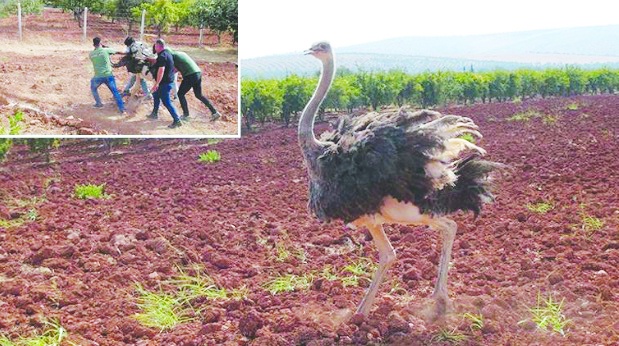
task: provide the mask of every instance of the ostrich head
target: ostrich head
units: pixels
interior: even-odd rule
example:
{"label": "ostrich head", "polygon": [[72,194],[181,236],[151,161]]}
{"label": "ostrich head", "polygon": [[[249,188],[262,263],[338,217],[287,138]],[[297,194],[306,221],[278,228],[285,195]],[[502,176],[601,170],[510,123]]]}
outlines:
{"label": "ostrich head", "polygon": [[332,54],[331,47],[329,43],[327,42],[321,42],[314,44],[309,50],[305,51],[306,56],[307,55],[311,55],[322,61],[333,55]]}

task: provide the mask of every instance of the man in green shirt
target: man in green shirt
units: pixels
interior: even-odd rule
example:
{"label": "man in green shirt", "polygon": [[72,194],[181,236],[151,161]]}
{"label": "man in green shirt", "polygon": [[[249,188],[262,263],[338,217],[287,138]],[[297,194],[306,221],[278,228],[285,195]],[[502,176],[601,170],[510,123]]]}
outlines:
{"label": "man in green shirt", "polygon": [[95,73],[95,75],[91,80],[90,88],[96,102],[94,107],[98,108],[103,107],[100,97],[97,90],[100,85],[104,84],[109,88],[113,95],[121,115],[125,114],[125,107],[120,94],[117,89],[114,77],[112,73],[112,68],[110,59],[110,55],[115,54],[123,54],[123,52],[119,52],[113,49],[102,46],[100,37],[94,37],[93,42],[94,50],[89,53],[89,56],[92,62]]}
{"label": "man in green shirt", "polygon": [[195,96],[212,112],[211,118],[212,122],[218,119],[221,115],[213,106],[207,98],[202,94],[201,83],[201,71],[199,67],[191,57],[185,53],[180,51],[171,51],[174,62],[174,66],[181,74],[183,78],[178,90],[178,96],[183,112],[182,119],[187,120],[189,116],[189,112],[187,102],[185,95],[192,88]]}

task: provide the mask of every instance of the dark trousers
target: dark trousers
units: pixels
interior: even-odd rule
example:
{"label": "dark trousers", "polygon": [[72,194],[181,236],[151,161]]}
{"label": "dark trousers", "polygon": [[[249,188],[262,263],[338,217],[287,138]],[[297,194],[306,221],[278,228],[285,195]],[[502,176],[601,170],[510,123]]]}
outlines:
{"label": "dark trousers", "polygon": [[175,122],[180,120],[179,119],[177,112],[171,101],[170,96],[170,92],[173,86],[171,81],[170,83],[161,82],[157,90],[153,93],[154,101],[154,106],[153,113],[157,114],[161,101],[166,108],[167,108]]}
{"label": "dark trousers", "polygon": [[187,102],[185,95],[189,90],[193,88],[194,94],[206,107],[208,107],[212,114],[215,114],[217,111],[206,97],[202,94],[201,83],[201,72],[197,72],[187,76],[183,76],[183,79],[179,87],[178,96],[184,115],[189,115],[189,112]]}

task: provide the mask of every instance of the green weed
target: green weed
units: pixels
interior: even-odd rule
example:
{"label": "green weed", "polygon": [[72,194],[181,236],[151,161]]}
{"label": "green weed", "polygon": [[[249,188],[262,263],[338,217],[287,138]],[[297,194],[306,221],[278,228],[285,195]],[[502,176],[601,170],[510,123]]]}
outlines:
{"label": "green weed", "polygon": [[[546,330],[550,329],[553,332],[558,333],[565,337],[565,329],[571,320],[567,320],[563,314],[562,310],[564,299],[559,302],[554,301],[552,295],[549,295],[547,299],[542,298],[541,293],[538,293],[537,301],[537,305],[528,309],[532,316],[531,320],[541,329]],[[520,324],[526,322],[526,320],[518,322]]]}
{"label": "green weed", "polygon": [[[58,321],[45,321],[46,328],[42,334],[28,337],[21,337],[16,340],[12,340],[5,336],[0,336],[0,346],[60,346],[63,342],[67,343],[68,332],[62,327]],[[71,346],[76,344],[68,342]]]}
{"label": "green weed", "polygon": [[569,104],[568,104],[565,109],[568,110],[578,110],[580,107],[578,103],[574,102],[573,102]]}
{"label": "green weed", "polygon": [[285,245],[281,243],[277,243],[275,248],[276,252],[276,258],[275,258],[277,262],[285,262],[290,256],[290,252],[286,249]]}
{"label": "green weed", "polygon": [[546,125],[553,125],[558,121],[558,117],[554,115],[546,115],[542,117],[542,122]]}
{"label": "green weed", "polygon": [[207,275],[203,275],[199,272],[195,275],[190,275],[180,270],[181,274],[177,276],[173,279],[165,282],[171,285],[178,289],[178,296],[185,302],[189,302],[197,298],[203,297],[209,299],[227,299],[228,295],[225,289],[221,289],[217,287],[213,279]]}
{"label": "green weed", "polygon": [[330,265],[328,265],[323,268],[323,269],[318,275],[318,276],[327,280],[328,281],[334,281],[339,279],[339,278],[336,274],[331,272],[332,268]]}
{"label": "green weed", "polygon": [[219,152],[214,150],[208,150],[207,152],[199,154],[198,162],[208,163],[212,163],[217,162],[221,160],[221,156]]}
{"label": "green weed", "polygon": [[464,342],[468,337],[462,333],[458,333],[456,329],[452,330],[445,329],[441,329],[431,340],[431,342],[447,342],[451,344],[458,344]]}
{"label": "green weed", "polygon": [[590,215],[585,211],[586,205],[582,202],[579,207],[580,208],[581,226],[582,231],[589,236],[595,232],[601,230],[604,226],[604,221],[599,218]]}
{"label": "green weed", "polygon": [[0,134],[17,135],[19,135],[22,129],[20,123],[23,122],[23,112],[20,110],[16,110],[13,115],[8,117],[9,123],[9,127],[8,132],[4,127],[0,126]]}
{"label": "green weed", "polygon": [[526,205],[526,208],[530,211],[540,214],[544,214],[553,209],[554,209],[554,206],[552,202],[539,202],[537,203],[530,203]]}
{"label": "green weed", "polygon": [[540,117],[541,115],[540,113],[534,110],[528,110],[524,112],[517,113],[506,119],[509,121],[527,122],[534,118]]}
{"label": "green weed", "polygon": [[463,315],[465,319],[467,319],[471,321],[471,323],[469,327],[472,331],[477,330],[481,330],[484,326],[484,322],[483,315],[479,314],[468,313],[464,313]]}
{"label": "green weed", "polygon": [[75,186],[74,194],[76,198],[83,199],[95,199],[108,198],[109,196],[105,194],[104,189],[105,191],[105,183],[100,185],[89,184],[81,185],[79,184]]}
{"label": "green weed", "polygon": [[140,323],[145,326],[160,329],[161,331],[173,328],[178,325],[193,320],[186,316],[186,310],[183,305],[183,300],[171,294],[168,294],[160,290],[159,292],[150,292],[143,288],[140,284],[136,284],[136,290],[139,295],[137,299],[137,305],[142,311],[132,316]]}
{"label": "green weed", "polygon": [[263,285],[263,287],[273,295],[278,294],[284,292],[288,292],[298,290],[305,290],[310,288],[313,282],[313,275],[309,274],[300,276],[289,274],[274,278]]}
{"label": "green weed", "polygon": [[371,272],[376,271],[376,266],[370,259],[366,258],[360,258],[360,259],[346,266],[341,271],[346,272],[353,274],[348,276],[341,279],[342,283],[345,287],[348,286],[358,286],[360,278],[369,281],[371,276]]}

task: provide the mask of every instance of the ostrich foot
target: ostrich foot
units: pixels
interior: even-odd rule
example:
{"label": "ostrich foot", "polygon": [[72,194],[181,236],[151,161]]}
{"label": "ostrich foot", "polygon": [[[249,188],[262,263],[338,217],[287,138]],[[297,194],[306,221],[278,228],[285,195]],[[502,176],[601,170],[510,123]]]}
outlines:
{"label": "ostrich foot", "polygon": [[428,300],[420,312],[420,317],[428,323],[436,324],[441,324],[445,322],[447,316],[453,309],[453,305],[450,299],[446,295],[441,295],[435,294]]}

